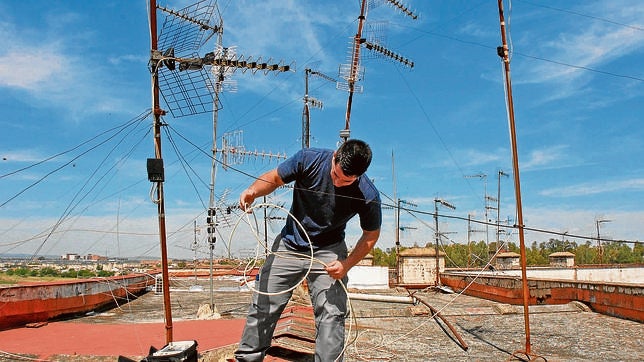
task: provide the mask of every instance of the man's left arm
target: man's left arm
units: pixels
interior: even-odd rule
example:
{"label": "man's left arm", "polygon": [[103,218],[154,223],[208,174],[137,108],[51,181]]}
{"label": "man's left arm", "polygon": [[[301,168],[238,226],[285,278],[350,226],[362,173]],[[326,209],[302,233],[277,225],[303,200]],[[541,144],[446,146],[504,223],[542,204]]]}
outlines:
{"label": "man's left arm", "polygon": [[379,237],[380,229],[378,229],[371,231],[364,230],[355,247],[345,260],[337,260],[332,262],[327,265],[326,270],[329,275],[335,279],[341,279],[347,274],[349,270],[365,257],[375,245]]}

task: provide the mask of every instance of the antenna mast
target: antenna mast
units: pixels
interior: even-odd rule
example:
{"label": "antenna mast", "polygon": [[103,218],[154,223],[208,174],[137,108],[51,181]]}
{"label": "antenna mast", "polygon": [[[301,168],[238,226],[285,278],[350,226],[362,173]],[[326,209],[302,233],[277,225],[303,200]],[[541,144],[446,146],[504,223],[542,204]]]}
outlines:
{"label": "antenna mast", "polygon": [[304,105],[302,116],[302,148],[310,148],[310,110],[309,105],[315,108],[322,108],[323,104],[321,101],[309,96],[308,89],[309,91],[309,76],[314,75],[331,82],[337,83],[337,81],[331,77],[319,72],[313,70],[309,68],[305,68],[305,94],[303,99]]}
{"label": "antenna mast", "polygon": [[[148,177],[156,191],[156,202],[158,210],[158,220],[160,241],[162,273],[162,283],[165,318],[166,342],[167,344],[173,341],[171,303],[169,292],[169,277],[166,238],[165,209],[164,203],[163,182],[164,182],[160,132],[161,128],[161,116],[166,114],[160,107],[159,95],[160,91],[159,87],[158,70],[161,64],[152,57],[149,64],[152,75],[153,90],[152,93],[153,129],[155,159],[148,159]],[[156,0],[150,0],[150,15],[151,53],[154,54],[158,51],[157,46]],[[150,173],[151,169],[155,170],[154,174]]]}
{"label": "antenna mast", "polygon": [[[361,46],[363,45],[368,49],[408,66],[412,69],[415,63],[391,51],[378,43],[367,39],[363,38],[363,29],[366,21],[367,9],[367,0],[361,0],[361,5],[360,14],[358,18],[358,26],[357,31],[352,40],[349,64],[344,64],[340,66],[339,77],[345,80],[347,84],[342,84],[338,83],[337,88],[349,91],[346,109],[345,120],[345,128],[340,131],[340,137],[343,143],[350,137],[350,122],[353,94],[356,92],[362,92],[362,86],[355,84],[363,78],[364,70],[360,66],[360,62]],[[382,0],[389,3],[406,15],[415,20],[418,17],[406,7],[396,0]]]}
{"label": "antenna mast", "polygon": [[[216,112],[219,108],[219,99],[218,94],[224,86],[224,75],[236,70],[267,73],[274,71],[284,72],[291,70],[292,66],[279,63],[273,64],[271,59],[265,62],[258,58],[236,56],[220,45],[223,29],[221,17],[218,25],[210,25],[211,18],[216,6],[213,0],[201,0],[178,11],[156,6],[156,0],[150,0],[150,15],[151,49],[150,68],[153,80],[153,105],[154,121],[155,159],[148,159],[148,178],[156,184],[160,234],[163,274],[163,286],[167,339],[168,343],[172,341],[172,325],[167,258],[164,199],[163,198],[163,162],[161,156],[160,136],[161,116],[166,114],[160,107],[159,93],[163,97],[174,118],[214,111],[215,115],[213,123],[213,165],[216,154]],[[211,196],[208,214],[209,228],[209,241],[214,247],[214,182],[215,172],[214,167],[211,176]],[[195,52],[208,41],[213,35],[217,35],[218,46],[216,51],[210,52],[201,57]],[[158,39],[156,13],[157,9],[167,14]]]}
{"label": "antenna mast", "polygon": [[498,5],[502,42],[502,46],[497,47],[497,53],[502,59],[505,72],[505,86],[507,98],[507,108],[510,130],[512,154],[513,170],[516,204],[517,218],[517,226],[519,234],[520,246],[520,256],[522,276],[523,303],[524,309],[525,337],[525,351],[520,351],[531,357],[530,329],[529,320],[529,288],[527,280],[526,264],[527,262],[525,246],[524,231],[519,170],[516,130],[512,93],[510,70],[510,62],[509,51],[506,38],[506,32],[503,8],[503,0],[498,0]]}
{"label": "antenna mast", "polygon": [[444,200],[437,198],[434,201],[435,211],[434,215],[435,227],[435,261],[436,265],[435,268],[436,280],[435,282],[437,287],[441,285],[440,275],[439,252],[439,244],[441,235],[439,231],[438,214],[438,206],[439,204],[450,209],[455,210],[455,206]]}

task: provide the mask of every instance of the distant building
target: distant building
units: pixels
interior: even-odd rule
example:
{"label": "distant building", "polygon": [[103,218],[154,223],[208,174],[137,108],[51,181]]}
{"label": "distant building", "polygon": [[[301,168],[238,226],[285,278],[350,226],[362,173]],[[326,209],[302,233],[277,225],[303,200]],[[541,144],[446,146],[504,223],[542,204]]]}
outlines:
{"label": "distant building", "polygon": [[373,254],[369,253],[355,265],[366,266],[373,266],[374,264],[374,258]]}
{"label": "distant building", "polygon": [[[436,271],[436,252],[434,248],[416,247],[404,250],[399,253],[399,263],[398,268],[399,284],[409,286],[423,286],[436,285],[437,278]],[[445,270],[445,254],[439,251],[438,258],[438,267],[439,273]]]}
{"label": "distant building", "polygon": [[496,269],[515,269],[520,268],[520,254],[513,252],[501,252],[497,254],[495,259]]}
{"label": "distant building", "polygon": [[556,252],[549,255],[550,266],[555,267],[575,267],[575,254],[568,252]]}
{"label": "distant building", "polygon": [[72,253],[68,253],[66,254],[61,256],[61,259],[66,260],[71,260],[69,261],[78,260],[82,257],[78,254]]}

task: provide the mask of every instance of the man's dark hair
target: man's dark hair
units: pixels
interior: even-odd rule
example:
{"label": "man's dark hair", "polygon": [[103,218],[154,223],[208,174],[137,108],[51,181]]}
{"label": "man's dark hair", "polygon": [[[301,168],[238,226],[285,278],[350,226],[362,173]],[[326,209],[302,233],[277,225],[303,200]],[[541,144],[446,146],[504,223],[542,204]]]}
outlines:
{"label": "man's dark hair", "polygon": [[335,154],[334,161],[337,165],[339,165],[346,176],[359,176],[365,173],[372,159],[372,152],[368,144],[362,140],[350,139],[343,143],[338,149]]}

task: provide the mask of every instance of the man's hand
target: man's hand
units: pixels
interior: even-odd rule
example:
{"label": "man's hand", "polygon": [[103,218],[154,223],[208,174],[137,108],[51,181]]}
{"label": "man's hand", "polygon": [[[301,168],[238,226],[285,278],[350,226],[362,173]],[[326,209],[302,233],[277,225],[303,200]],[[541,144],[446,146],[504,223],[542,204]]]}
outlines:
{"label": "man's hand", "polygon": [[240,209],[244,211],[250,212],[250,208],[256,197],[256,193],[253,189],[249,187],[242,192],[240,196],[239,205]]}
{"label": "man's hand", "polygon": [[257,179],[245,190],[240,194],[239,205],[240,209],[251,213],[251,207],[256,198],[267,195],[274,191],[278,187],[285,184],[277,172],[277,168],[267,172],[266,172]]}
{"label": "man's hand", "polygon": [[345,264],[345,261],[340,261],[336,260],[327,264],[326,268],[325,269],[329,275],[333,278],[337,280],[341,279],[345,277],[349,269],[348,265]]}

